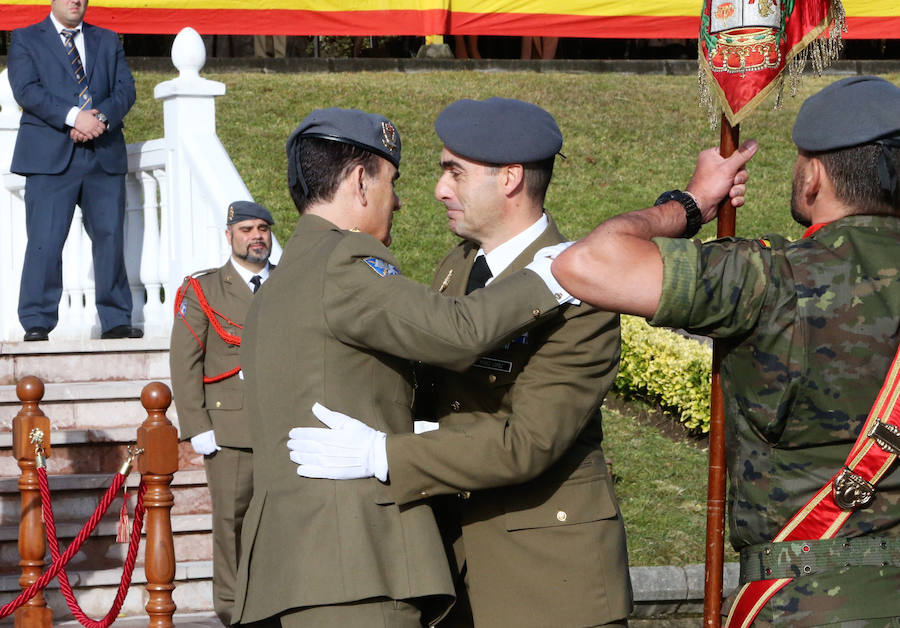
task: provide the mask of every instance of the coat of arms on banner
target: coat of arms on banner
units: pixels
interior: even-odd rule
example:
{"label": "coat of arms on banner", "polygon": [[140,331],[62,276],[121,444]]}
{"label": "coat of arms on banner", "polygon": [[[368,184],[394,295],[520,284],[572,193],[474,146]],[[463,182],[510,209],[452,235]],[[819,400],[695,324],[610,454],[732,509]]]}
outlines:
{"label": "coat of arms on banner", "polygon": [[788,67],[794,89],[807,62],[812,59],[814,69],[819,72],[838,56],[841,45],[841,32],[845,30],[843,9],[840,0],[705,0],[699,39],[701,98],[709,108],[711,121],[716,121],[717,102],[733,126],[745,118],[774,87],[780,92],[783,85],[783,70]]}

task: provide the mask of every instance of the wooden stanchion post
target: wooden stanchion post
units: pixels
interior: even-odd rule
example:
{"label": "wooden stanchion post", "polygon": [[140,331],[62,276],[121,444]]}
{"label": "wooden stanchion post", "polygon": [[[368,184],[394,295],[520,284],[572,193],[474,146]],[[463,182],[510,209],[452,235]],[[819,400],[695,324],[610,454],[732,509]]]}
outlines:
{"label": "wooden stanchion post", "polygon": [[145,570],[149,599],[145,607],[150,618],[148,628],[170,628],[174,626],[173,615],[176,608],[172,595],[174,588],[175,565],[174,544],[171,522],[171,511],[174,501],[170,486],[178,466],[177,443],[177,430],[166,417],[166,412],[171,402],[171,392],[167,386],[159,382],[153,382],[144,387],[141,396],[142,405],[147,411],[147,418],[137,431],[137,446],[144,451],[139,457],[137,466],[146,487],[144,502],[146,509],[146,520]]}
{"label": "wooden stanchion post", "polygon": [[[19,528],[18,547],[22,574],[18,582],[23,591],[35,582],[42,573],[46,548],[46,536],[41,513],[41,500],[36,465],[35,442],[41,442],[45,457],[50,455],[50,423],[37,404],[44,396],[44,383],[36,377],[28,375],[18,382],[16,389],[17,395],[22,404],[22,408],[13,420],[13,451],[21,472],[18,485],[21,497],[21,516]],[[52,628],[52,611],[46,604],[42,592],[38,592],[35,596],[14,612],[14,627],[19,628]]]}

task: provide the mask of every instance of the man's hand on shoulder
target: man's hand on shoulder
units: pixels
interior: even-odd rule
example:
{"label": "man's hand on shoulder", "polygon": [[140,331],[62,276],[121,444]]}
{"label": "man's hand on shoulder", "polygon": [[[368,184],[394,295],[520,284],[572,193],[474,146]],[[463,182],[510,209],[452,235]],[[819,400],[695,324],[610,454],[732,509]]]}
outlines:
{"label": "man's hand on shoulder", "polygon": [[545,247],[537,251],[532,261],[525,268],[534,272],[542,279],[547,287],[553,294],[557,301],[561,305],[567,304],[579,305],[580,301],[572,296],[562,287],[554,276],[551,271],[551,265],[558,255],[574,243],[570,241],[550,246]]}

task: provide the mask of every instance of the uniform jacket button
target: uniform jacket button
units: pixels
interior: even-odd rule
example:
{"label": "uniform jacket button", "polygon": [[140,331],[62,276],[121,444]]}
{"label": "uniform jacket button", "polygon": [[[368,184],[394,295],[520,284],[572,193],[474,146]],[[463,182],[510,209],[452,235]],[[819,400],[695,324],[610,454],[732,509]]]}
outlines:
{"label": "uniform jacket button", "polygon": [[467,490],[463,491],[462,491],[457,494],[458,497],[464,500],[468,500],[471,496],[471,492]]}
{"label": "uniform jacket button", "polygon": [[539,317],[541,313],[541,310],[538,308],[534,308],[532,311],[532,316],[535,317]]}
{"label": "uniform jacket button", "polygon": [[488,377],[489,384],[490,383],[495,383],[497,379],[496,375],[492,374],[491,373]]}
{"label": "uniform jacket button", "polygon": [[459,411],[461,407],[461,405],[458,401],[454,401],[450,403],[450,408],[454,411]]}
{"label": "uniform jacket button", "polygon": [[222,406],[222,402],[217,400],[215,404],[217,408],[220,408]]}
{"label": "uniform jacket button", "polygon": [[557,520],[561,522],[565,522],[567,519],[567,513],[561,510],[557,512],[556,516]]}

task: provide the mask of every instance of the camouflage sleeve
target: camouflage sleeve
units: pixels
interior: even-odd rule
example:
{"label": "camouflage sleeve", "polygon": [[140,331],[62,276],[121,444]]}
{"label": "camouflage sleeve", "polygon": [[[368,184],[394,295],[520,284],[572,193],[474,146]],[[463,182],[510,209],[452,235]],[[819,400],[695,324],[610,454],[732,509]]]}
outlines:
{"label": "camouflage sleeve", "polygon": [[720,338],[727,338],[745,333],[754,328],[764,305],[770,285],[771,249],[762,241],[723,239],[702,243],[696,240],[665,238],[655,238],[654,242],[660,250],[664,267],[661,299],[653,318],[648,322],[652,325],[680,328],[697,334]]}

